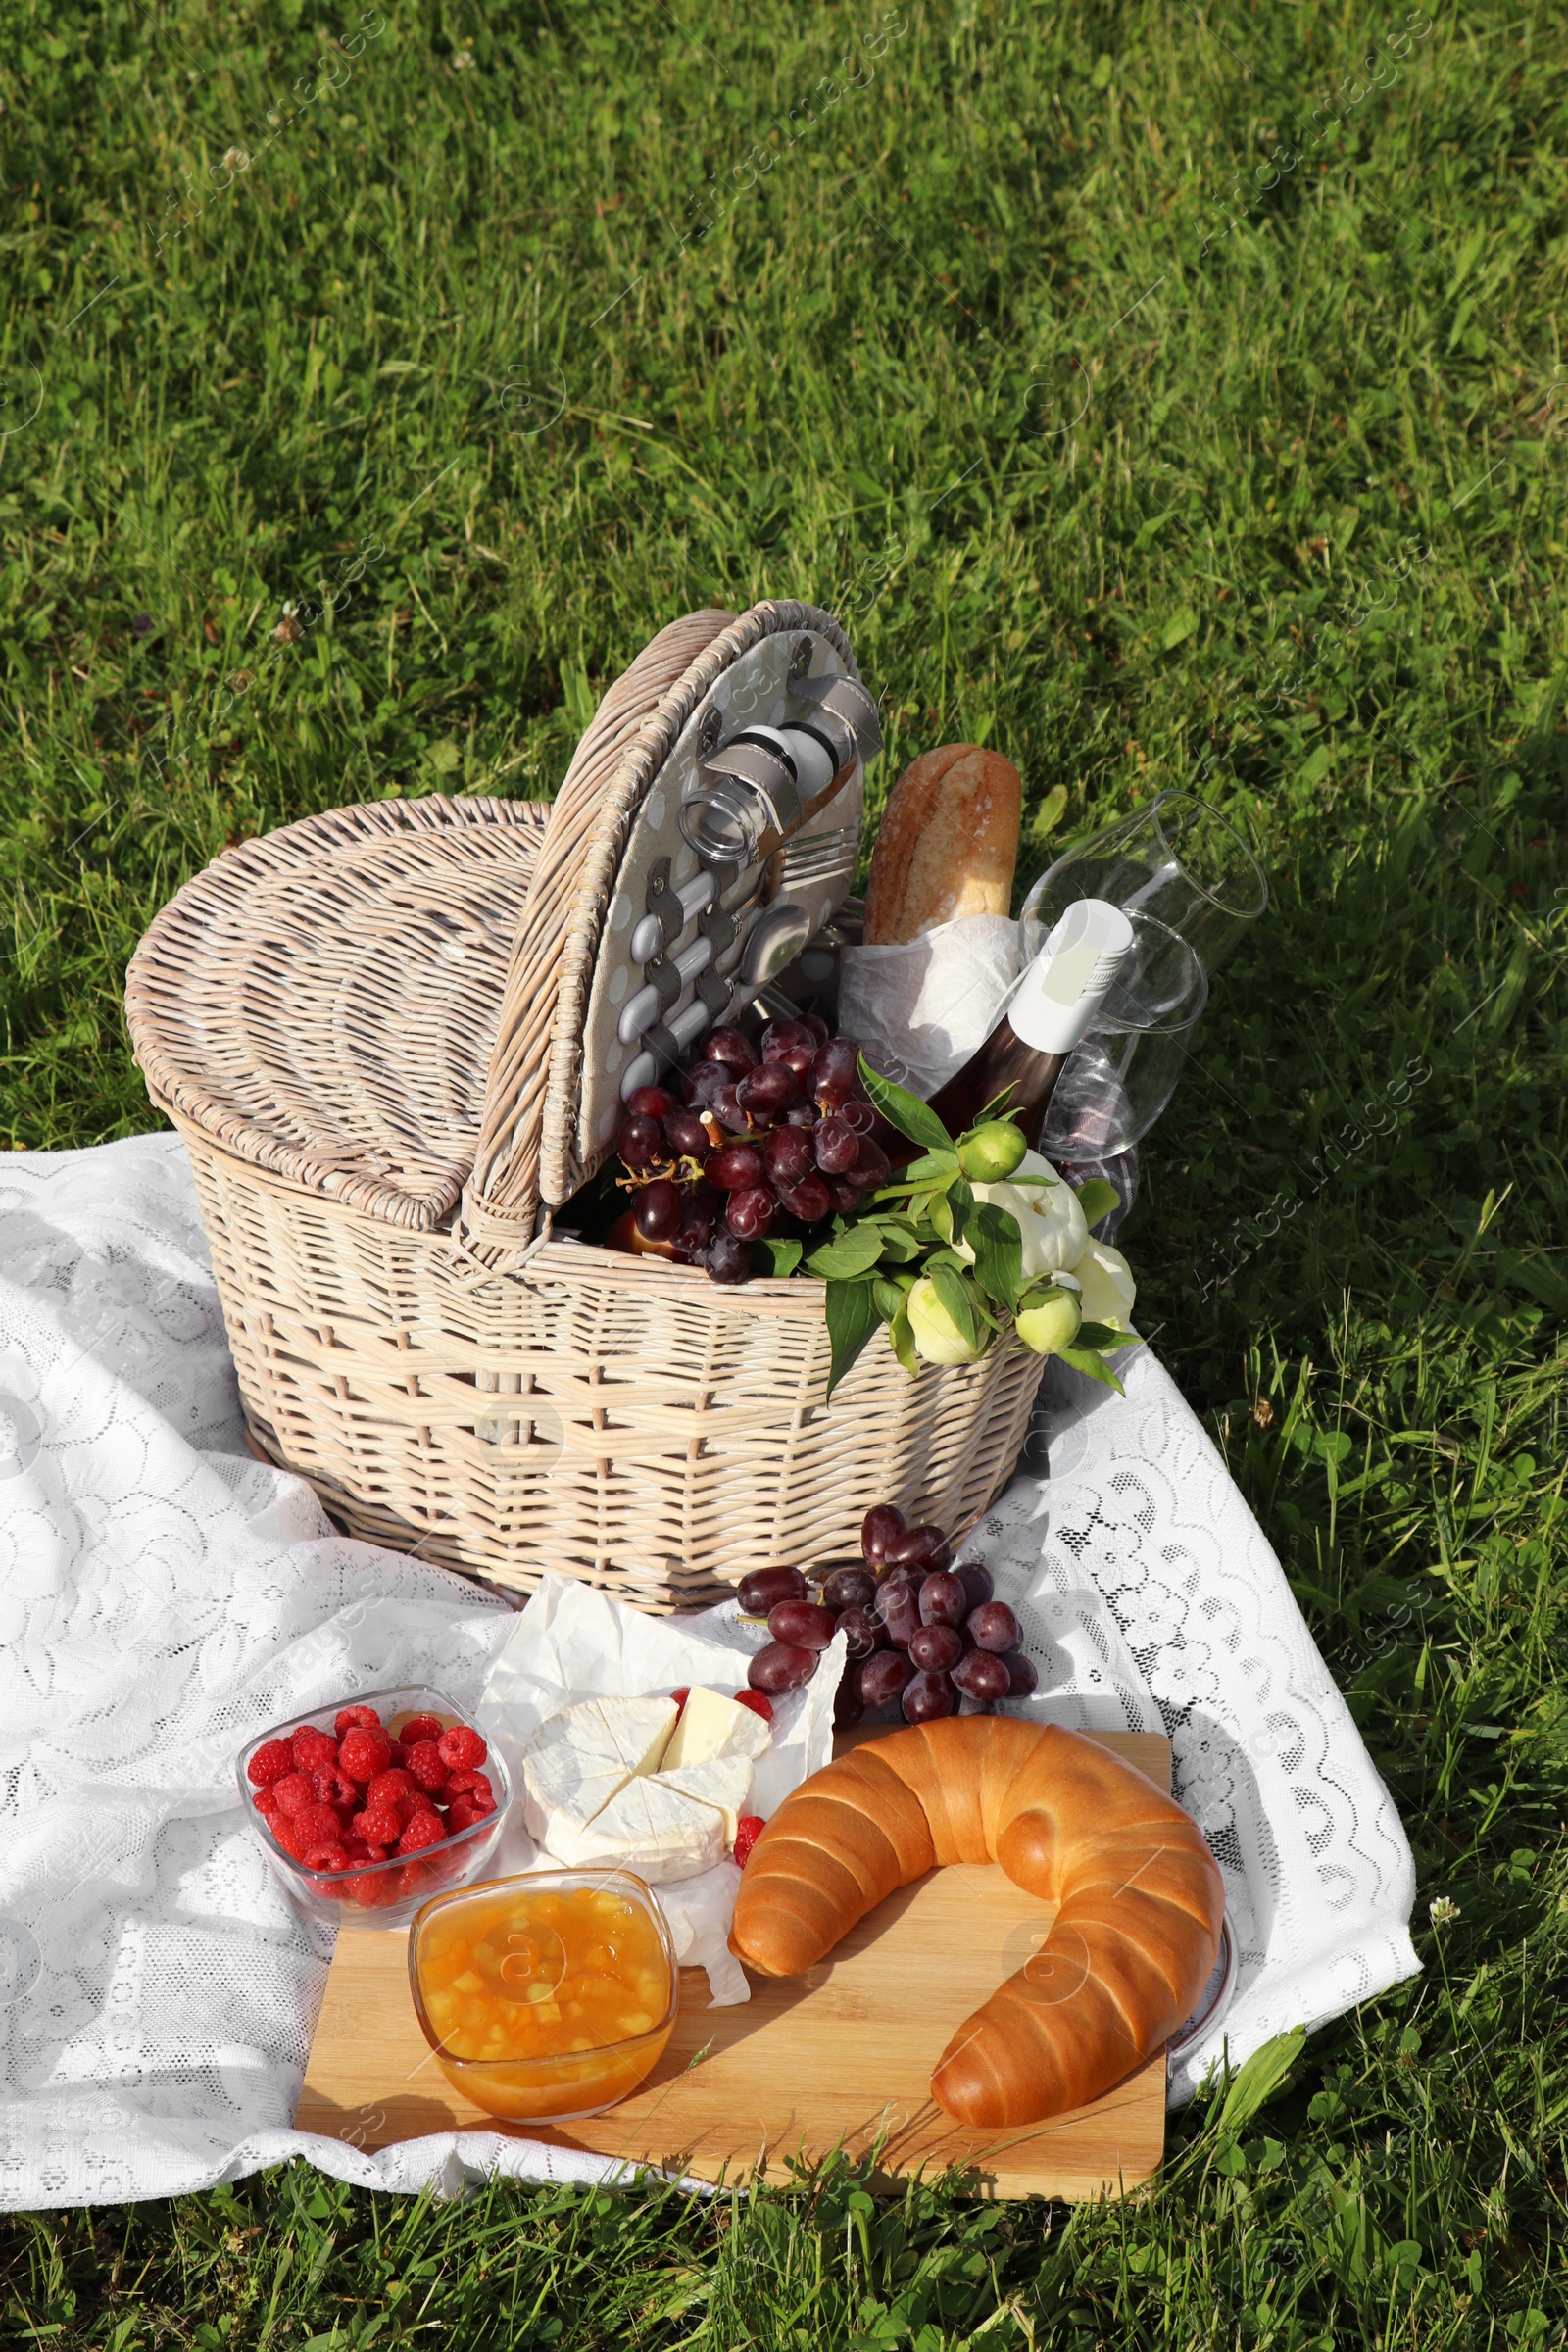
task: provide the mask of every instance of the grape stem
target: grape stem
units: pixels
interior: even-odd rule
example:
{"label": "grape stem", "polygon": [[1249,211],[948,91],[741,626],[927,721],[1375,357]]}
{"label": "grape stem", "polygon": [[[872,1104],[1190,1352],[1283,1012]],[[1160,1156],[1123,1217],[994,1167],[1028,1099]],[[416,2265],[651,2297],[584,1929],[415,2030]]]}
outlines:
{"label": "grape stem", "polygon": [[678,1183],[691,1183],[700,1180],[703,1174],[702,1164],[690,1154],[679,1159],[659,1163],[644,1171],[629,1173],[613,1180],[617,1188],[631,1191],[644,1189],[656,1181],[674,1181]]}

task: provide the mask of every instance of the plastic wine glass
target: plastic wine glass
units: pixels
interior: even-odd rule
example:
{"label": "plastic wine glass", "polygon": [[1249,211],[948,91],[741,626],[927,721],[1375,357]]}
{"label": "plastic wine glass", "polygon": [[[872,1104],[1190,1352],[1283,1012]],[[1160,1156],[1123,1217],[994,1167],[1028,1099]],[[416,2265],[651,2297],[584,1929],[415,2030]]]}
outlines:
{"label": "plastic wine glass", "polygon": [[1105,899],[1131,915],[1148,914],[1191,944],[1210,977],[1268,905],[1267,883],[1259,864],[1238,830],[1195,793],[1175,788],[1159,793],[1146,808],[1071,847],[1039,878],[1027,896],[1020,919],[1025,956],[1032,956],[1070,903],[1085,896]]}

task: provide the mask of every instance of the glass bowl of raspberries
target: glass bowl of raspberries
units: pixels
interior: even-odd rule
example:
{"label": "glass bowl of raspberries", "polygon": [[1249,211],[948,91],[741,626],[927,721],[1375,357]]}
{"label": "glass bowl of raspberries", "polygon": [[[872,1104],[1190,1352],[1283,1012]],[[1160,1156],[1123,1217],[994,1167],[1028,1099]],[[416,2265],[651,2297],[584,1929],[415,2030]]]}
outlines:
{"label": "glass bowl of raspberries", "polygon": [[242,1747],[235,1767],[248,1821],[287,1891],[306,1913],[333,1925],[400,1926],[432,1896],[477,1879],[496,1849],[512,1792],[504,1762],[440,1692],[416,1687],[375,1692],[280,1723]]}

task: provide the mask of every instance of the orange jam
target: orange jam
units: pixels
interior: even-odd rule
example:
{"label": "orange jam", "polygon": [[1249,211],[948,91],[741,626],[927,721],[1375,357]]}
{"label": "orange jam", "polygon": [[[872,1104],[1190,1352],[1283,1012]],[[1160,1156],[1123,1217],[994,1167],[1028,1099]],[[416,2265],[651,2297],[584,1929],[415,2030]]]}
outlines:
{"label": "orange jam", "polygon": [[564,1873],[481,1886],[437,1902],[416,1919],[410,1958],[421,2023],[444,2074],[470,2098],[493,2113],[522,2120],[564,2119],[609,2106],[633,2091],[658,2063],[673,2028],[675,1991],[667,1931],[639,1881],[586,1872],[576,1885]]}

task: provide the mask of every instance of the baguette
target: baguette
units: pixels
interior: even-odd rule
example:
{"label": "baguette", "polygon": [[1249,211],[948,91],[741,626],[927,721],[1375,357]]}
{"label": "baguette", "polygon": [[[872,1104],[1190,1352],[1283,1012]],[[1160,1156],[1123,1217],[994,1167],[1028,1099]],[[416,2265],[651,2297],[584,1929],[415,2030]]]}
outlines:
{"label": "baguette", "polygon": [[1022,786],[1016,768],[1001,755],[974,745],[955,744],[924,753],[906,769],[888,800],[873,855],[867,889],[863,938],[867,945],[906,944],[942,923],[972,914],[1008,914],[1019,842]]}
{"label": "baguette", "polygon": [[1195,1822],[1142,1774],[1077,1733],[998,1715],[943,1719],[862,1744],[806,1781],[775,1812],[750,1854],[737,1900],[730,1949],[762,1976],[791,1977],[815,1964],[885,1896],[944,1864],[997,1862],[1019,1886],[1059,1908],[1042,1946],[953,2035],[932,2077],[932,2096],[957,2122],[985,2130],[1032,2123],[1090,2103],[1154,2052],[1192,2011],[1217,1956],[1224,1902],[1221,1875]]}

